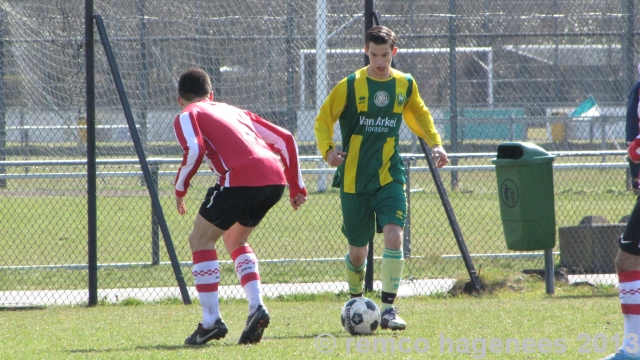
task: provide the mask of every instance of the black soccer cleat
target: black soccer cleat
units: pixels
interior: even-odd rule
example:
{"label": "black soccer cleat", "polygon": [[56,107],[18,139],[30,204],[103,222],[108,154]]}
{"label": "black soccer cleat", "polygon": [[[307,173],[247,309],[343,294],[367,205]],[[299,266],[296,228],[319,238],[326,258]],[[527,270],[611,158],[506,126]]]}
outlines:
{"label": "black soccer cleat", "polygon": [[265,309],[263,305],[258,305],[255,311],[251,314],[248,317],[245,328],[242,333],[239,340],[239,344],[253,344],[258,343],[261,341],[265,328],[267,328],[270,322],[270,316],[266,309]]}
{"label": "black soccer cleat", "polygon": [[225,337],[228,332],[228,328],[226,324],[220,318],[215,321],[213,329],[207,329],[203,328],[202,323],[199,323],[197,328],[192,335],[185,339],[185,345],[202,345],[206,344],[210,340],[214,339],[218,340]]}

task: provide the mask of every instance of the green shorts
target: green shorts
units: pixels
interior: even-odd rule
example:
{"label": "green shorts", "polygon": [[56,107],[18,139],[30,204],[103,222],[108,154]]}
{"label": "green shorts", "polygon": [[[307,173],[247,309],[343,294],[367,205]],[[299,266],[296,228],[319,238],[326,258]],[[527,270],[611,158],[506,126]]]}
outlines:
{"label": "green shorts", "polygon": [[405,224],[407,205],[406,197],[404,189],[405,185],[400,182],[392,182],[380,188],[364,193],[345,193],[342,188],[340,193],[343,217],[343,221],[342,232],[347,238],[350,245],[357,247],[363,247],[367,245],[369,241],[373,239],[376,229],[379,234],[384,226],[388,224],[395,224],[403,228]]}

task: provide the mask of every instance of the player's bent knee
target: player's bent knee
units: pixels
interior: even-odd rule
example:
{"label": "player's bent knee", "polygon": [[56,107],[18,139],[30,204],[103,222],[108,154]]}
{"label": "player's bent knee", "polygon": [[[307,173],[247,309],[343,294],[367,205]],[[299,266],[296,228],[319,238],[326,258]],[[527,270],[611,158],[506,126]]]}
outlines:
{"label": "player's bent knee", "polygon": [[403,229],[399,226],[395,224],[388,224],[383,227],[384,239],[384,243],[385,247],[390,249],[397,250],[402,248],[403,236]]}
{"label": "player's bent knee", "polygon": [[211,236],[210,234],[197,232],[198,231],[193,231],[189,236],[188,240],[192,252],[196,251],[214,249],[218,238],[215,236]]}
{"label": "player's bent knee", "polygon": [[368,247],[358,247],[350,246],[349,249],[349,260],[353,266],[359,266],[363,264],[366,260],[368,252]]}
{"label": "player's bent knee", "polygon": [[384,244],[385,248],[391,249],[394,250],[398,250],[402,248],[403,242],[403,238],[401,233],[399,236],[388,236],[390,237],[385,236],[384,240]]}

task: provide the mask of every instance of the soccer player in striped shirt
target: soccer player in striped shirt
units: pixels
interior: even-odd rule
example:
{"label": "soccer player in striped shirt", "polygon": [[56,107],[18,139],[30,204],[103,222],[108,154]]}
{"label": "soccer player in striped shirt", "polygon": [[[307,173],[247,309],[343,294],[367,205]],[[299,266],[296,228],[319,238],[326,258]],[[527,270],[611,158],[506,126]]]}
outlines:
{"label": "soccer player in striped shirt", "polygon": [[[403,120],[409,128],[431,146],[436,166],[441,167],[448,163],[447,155],[441,144],[441,139],[435,128],[432,117],[420,96],[417,85],[412,76],[391,68],[391,62],[397,52],[395,32],[383,26],[374,26],[365,35],[364,51],[370,60],[370,65],[358,70],[338,83],[325,100],[316,119],[314,128],[320,153],[329,164],[337,167],[332,186],[340,188],[343,223],[342,230],[349,242],[348,253],[345,258],[347,283],[352,297],[362,296],[363,283],[369,241],[373,239],[375,230],[384,234],[384,248],[381,266],[382,294],[381,303],[382,316],[381,329],[403,330],[407,325],[393,306],[402,274],[404,264],[402,244],[407,205],[404,190],[406,180],[403,161],[399,153],[398,143],[400,126]],[[333,126],[339,120],[342,139],[342,150],[338,149],[333,141]]]}
{"label": "soccer player in striped shirt", "polygon": [[210,78],[206,72],[197,68],[189,68],[181,74],[178,83],[178,104],[184,108],[174,121],[174,128],[177,139],[183,149],[183,159],[175,180],[175,195],[177,211],[183,216],[186,212],[184,200],[192,178],[198,170],[204,158],[212,171],[218,175],[218,180],[214,187],[209,188],[196,216],[189,242],[193,257],[193,274],[202,310],[202,319],[194,333],[185,340],[186,345],[202,345],[212,339],[224,338],[228,330],[220,315],[218,293],[220,271],[216,248],[216,241],[222,237],[225,246],[235,264],[235,270],[249,302],[249,315],[239,343],[244,344],[258,343],[271,319],[262,299],[257,256],[247,241],[251,233],[270,209],[280,200],[286,185],[289,185],[290,204],[296,211],[306,200],[307,194],[300,170],[297,145],[291,133],[265,120],[253,113],[219,102],[214,102]]}

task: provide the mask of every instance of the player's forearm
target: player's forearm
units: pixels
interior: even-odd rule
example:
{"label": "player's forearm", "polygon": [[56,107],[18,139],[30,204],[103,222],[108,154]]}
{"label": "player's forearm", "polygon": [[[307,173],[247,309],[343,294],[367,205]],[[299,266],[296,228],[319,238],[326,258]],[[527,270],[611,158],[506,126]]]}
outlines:
{"label": "player's forearm", "polygon": [[182,197],[186,196],[190,183],[191,178],[197,173],[204,156],[204,149],[197,146],[184,146],[183,150],[184,150],[182,162],[175,180],[175,196]]}
{"label": "player's forearm", "polygon": [[298,156],[297,157],[297,151],[294,155],[284,167],[285,177],[289,186],[290,192],[290,197],[292,198],[299,193],[304,193],[306,197],[305,185],[303,179],[300,168]]}
{"label": "player's forearm", "polygon": [[412,132],[413,132],[418,136],[426,141],[429,146],[432,147],[442,144],[441,138],[435,127],[433,120],[431,117],[430,113],[428,113],[417,116],[411,113],[404,113],[404,118],[405,122]]}
{"label": "player's forearm", "polygon": [[317,146],[320,154],[326,161],[327,154],[331,149],[335,149],[335,144],[333,141],[333,127],[329,128],[323,123],[319,123],[317,120],[315,125],[314,130],[317,142]]}

